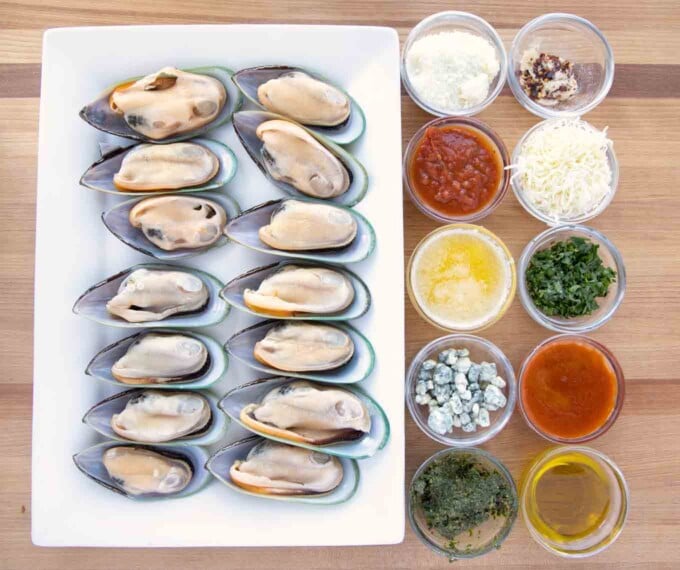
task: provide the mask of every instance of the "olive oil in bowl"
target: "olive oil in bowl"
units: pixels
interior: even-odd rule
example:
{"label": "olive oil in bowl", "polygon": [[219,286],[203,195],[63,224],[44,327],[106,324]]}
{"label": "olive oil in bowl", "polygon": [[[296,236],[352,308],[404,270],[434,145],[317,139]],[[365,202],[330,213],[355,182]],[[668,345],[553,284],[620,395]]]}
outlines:
{"label": "olive oil in bowl", "polygon": [[523,482],[521,494],[521,506],[528,529],[537,542],[554,553],[566,557],[583,557],[592,555],[603,550],[616,540],[625,523],[628,507],[628,490],[622,474],[616,465],[607,457],[587,447],[567,446],[548,450],[539,456],[529,468]]}

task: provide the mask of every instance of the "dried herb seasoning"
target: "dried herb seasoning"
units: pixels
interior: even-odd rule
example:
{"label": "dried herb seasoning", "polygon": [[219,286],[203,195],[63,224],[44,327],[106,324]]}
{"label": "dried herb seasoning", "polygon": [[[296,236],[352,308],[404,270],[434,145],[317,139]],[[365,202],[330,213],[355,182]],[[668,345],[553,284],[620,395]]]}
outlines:
{"label": "dried herb seasoning", "polygon": [[456,538],[464,532],[472,536],[475,528],[490,518],[511,516],[514,506],[514,500],[511,488],[501,473],[480,464],[475,458],[468,454],[450,454],[442,456],[431,463],[419,476],[412,486],[412,501],[422,509],[427,526],[449,540],[449,549],[458,549]]}

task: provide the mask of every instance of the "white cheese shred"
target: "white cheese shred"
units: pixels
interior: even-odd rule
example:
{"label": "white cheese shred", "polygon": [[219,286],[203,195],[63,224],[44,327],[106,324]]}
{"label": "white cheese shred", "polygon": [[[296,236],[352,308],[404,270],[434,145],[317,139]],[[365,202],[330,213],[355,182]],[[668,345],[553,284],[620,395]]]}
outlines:
{"label": "white cheese shred", "polygon": [[612,173],[607,156],[608,149],[614,144],[606,135],[606,129],[599,131],[584,121],[577,119],[558,119],[548,121],[526,138],[521,148],[516,164],[511,167],[515,170],[513,177],[519,180],[524,198],[539,211],[554,220],[568,220],[588,214],[597,208],[611,191]]}

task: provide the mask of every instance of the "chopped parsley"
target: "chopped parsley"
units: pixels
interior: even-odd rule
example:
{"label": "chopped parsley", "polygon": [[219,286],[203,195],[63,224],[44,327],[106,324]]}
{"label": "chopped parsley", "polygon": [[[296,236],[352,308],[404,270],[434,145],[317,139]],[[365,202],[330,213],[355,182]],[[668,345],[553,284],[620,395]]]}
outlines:
{"label": "chopped parsley", "polygon": [[534,254],[528,266],[525,277],[528,292],[537,308],[547,316],[557,316],[567,318],[589,315],[599,308],[597,299],[606,296],[611,284],[616,281],[616,272],[611,268],[605,267],[598,253],[599,245],[581,237],[570,237]]}
{"label": "chopped parsley", "polygon": [[[467,537],[472,537],[476,528],[490,518],[511,516],[515,509],[515,502],[511,488],[503,476],[497,471],[488,469],[480,464],[469,454],[449,454],[441,457],[429,465],[412,485],[412,501],[421,507],[428,527],[449,540],[448,546],[452,550],[460,550],[456,540],[464,533]],[[470,551],[472,546],[468,544],[461,550]]]}

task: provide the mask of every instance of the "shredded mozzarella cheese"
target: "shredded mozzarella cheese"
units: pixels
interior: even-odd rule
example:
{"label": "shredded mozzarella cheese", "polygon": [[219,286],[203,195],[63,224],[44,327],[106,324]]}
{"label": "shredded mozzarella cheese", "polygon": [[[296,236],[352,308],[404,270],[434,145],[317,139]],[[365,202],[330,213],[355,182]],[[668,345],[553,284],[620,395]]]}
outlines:
{"label": "shredded mozzarella cheese", "polygon": [[549,121],[532,133],[522,145],[516,164],[511,167],[516,170],[513,176],[519,180],[523,196],[539,211],[555,220],[575,218],[589,213],[599,206],[611,191],[612,173],[607,156],[607,151],[613,144],[606,134],[606,130],[599,131],[584,121],[576,119],[559,119]]}
{"label": "shredded mozzarella cheese", "polygon": [[501,68],[493,45],[483,38],[467,32],[457,31],[445,31],[428,35],[415,41],[408,51],[406,58],[406,69],[409,80],[419,97],[432,107],[452,111],[463,109],[479,104],[487,97],[490,85]]}

